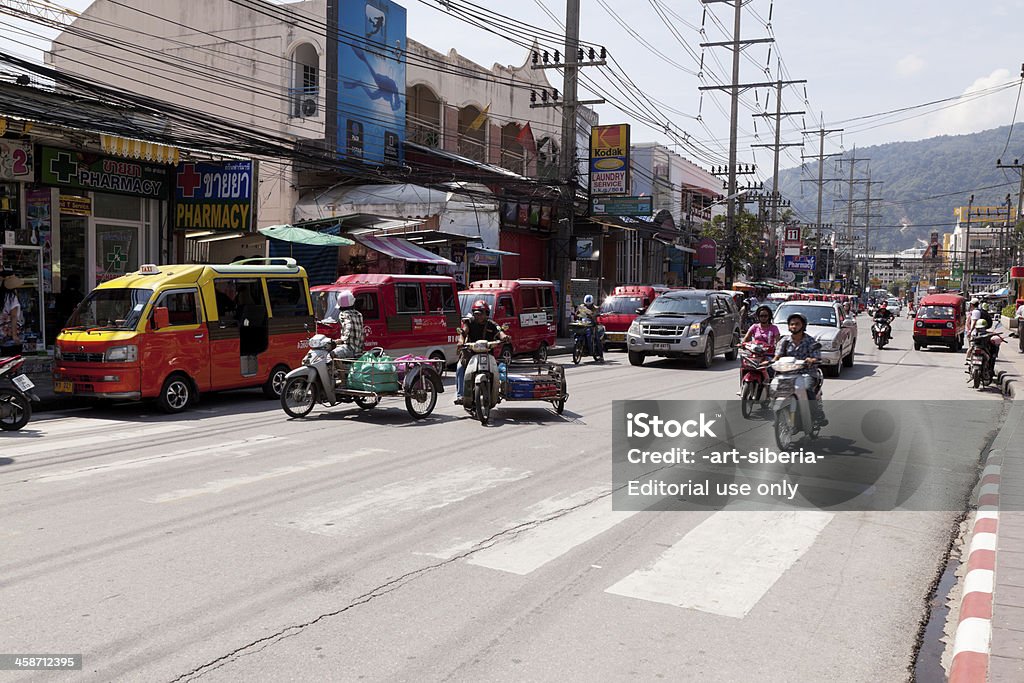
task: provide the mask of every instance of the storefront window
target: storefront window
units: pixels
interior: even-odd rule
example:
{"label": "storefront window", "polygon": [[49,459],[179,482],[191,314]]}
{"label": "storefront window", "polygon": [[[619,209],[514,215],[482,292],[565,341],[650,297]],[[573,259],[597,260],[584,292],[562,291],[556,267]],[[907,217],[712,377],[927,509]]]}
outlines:
{"label": "storefront window", "polygon": [[[40,250],[11,248],[4,246],[0,259],[4,269],[13,270],[15,278],[8,282],[17,283],[13,291],[20,309],[17,333],[9,329],[0,344],[21,344],[20,353],[29,353],[46,350],[42,332],[42,320],[40,300],[41,256]],[[5,298],[8,293],[0,288],[0,292]]]}
{"label": "storefront window", "polygon": [[97,284],[119,277],[138,269],[139,237],[139,228],[131,226],[121,226],[96,224],[96,249],[95,256]]}
{"label": "storefront window", "polygon": [[141,217],[142,205],[142,197],[110,194],[95,192],[93,198],[93,211],[95,217],[118,220],[139,221]]}

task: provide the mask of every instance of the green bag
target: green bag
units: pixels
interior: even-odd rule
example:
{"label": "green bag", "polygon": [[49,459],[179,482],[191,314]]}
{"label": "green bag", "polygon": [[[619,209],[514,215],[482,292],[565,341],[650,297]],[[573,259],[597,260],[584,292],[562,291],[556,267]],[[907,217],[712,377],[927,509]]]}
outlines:
{"label": "green bag", "polygon": [[377,393],[396,393],[399,389],[397,370],[393,359],[385,354],[383,348],[377,347],[363,354],[358,360],[354,362],[348,376],[348,387],[355,390],[370,391]]}

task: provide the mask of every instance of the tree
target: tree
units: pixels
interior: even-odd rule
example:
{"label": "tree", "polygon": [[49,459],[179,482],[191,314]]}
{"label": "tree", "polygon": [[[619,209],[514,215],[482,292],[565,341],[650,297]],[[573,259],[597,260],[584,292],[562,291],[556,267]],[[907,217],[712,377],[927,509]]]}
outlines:
{"label": "tree", "polygon": [[[732,250],[734,267],[736,272],[750,272],[755,265],[759,267],[763,260],[762,227],[754,214],[744,211],[736,213],[736,228]],[[724,254],[729,247],[726,236],[726,215],[717,215],[709,222],[704,224],[701,235],[705,238],[714,239],[718,246],[719,254]]]}

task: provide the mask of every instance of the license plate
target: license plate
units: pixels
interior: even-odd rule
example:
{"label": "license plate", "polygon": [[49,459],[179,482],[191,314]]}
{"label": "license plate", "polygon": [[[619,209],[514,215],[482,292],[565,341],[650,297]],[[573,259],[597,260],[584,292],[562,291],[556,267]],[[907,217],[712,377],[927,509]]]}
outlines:
{"label": "license plate", "polygon": [[607,332],[606,335],[607,340],[615,342],[621,342],[625,340],[625,333],[621,333]]}
{"label": "license plate", "polygon": [[942,334],[942,330],[940,329],[927,329],[926,332],[926,336],[941,336]]}
{"label": "license plate", "polygon": [[19,375],[12,378],[13,383],[20,389],[27,392],[32,389],[35,385],[27,376],[23,375]]}
{"label": "license plate", "polygon": [[73,383],[70,381],[54,381],[54,391],[58,393],[73,393]]}
{"label": "license plate", "polygon": [[654,343],[652,348],[656,351],[666,351],[670,349],[670,344],[666,343]]}

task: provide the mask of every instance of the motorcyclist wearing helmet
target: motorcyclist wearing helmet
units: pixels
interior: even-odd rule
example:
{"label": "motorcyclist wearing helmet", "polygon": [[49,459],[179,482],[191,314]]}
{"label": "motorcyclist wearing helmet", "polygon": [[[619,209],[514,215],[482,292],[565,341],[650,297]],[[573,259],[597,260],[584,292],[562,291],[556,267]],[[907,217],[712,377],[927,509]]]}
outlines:
{"label": "motorcyclist wearing helmet", "polygon": [[[473,303],[471,310],[471,315],[462,320],[459,332],[460,338],[458,346],[462,347],[473,342],[482,340],[491,341],[506,341],[510,339],[495,322],[489,319],[490,308],[486,300],[480,299]],[[455,404],[462,405],[465,374],[470,355],[466,349],[462,348],[456,374],[456,393]]]}
{"label": "motorcyclist wearing helmet", "polygon": [[995,362],[997,358],[1002,337],[999,333],[991,329],[991,325],[984,317],[977,321],[971,335],[972,341],[979,347],[988,353],[989,363],[989,369],[992,375],[995,376]]}
{"label": "motorcyclist wearing helmet", "polygon": [[593,295],[588,294],[584,296],[583,303],[578,305],[572,316],[575,321],[588,322],[590,327],[590,342],[592,346],[591,351],[593,352],[596,348],[595,344],[603,343],[604,331],[604,327],[597,324],[597,318],[599,313],[599,309],[595,302]]}
{"label": "motorcyclist wearing helmet", "polygon": [[787,316],[787,324],[790,334],[782,337],[777,345],[773,362],[783,357],[792,357],[798,360],[805,360],[809,368],[809,375],[813,381],[811,386],[807,391],[807,396],[811,403],[812,414],[815,421],[819,426],[828,426],[828,421],[825,416],[821,400],[821,390],[823,383],[823,377],[820,370],[816,367],[821,358],[820,351],[814,338],[805,332],[807,325],[807,319],[803,314],[796,312]]}
{"label": "motorcyclist wearing helmet", "polygon": [[977,298],[972,298],[969,305],[967,327],[967,333],[970,334],[973,330],[976,323],[981,317],[980,300]]}
{"label": "motorcyclist wearing helmet", "polygon": [[[882,301],[872,316],[875,323],[883,323],[890,326],[895,317],[895,315],[887,308],[887,302]],[[877,332],[872,325],[872,337],[874,341],[877,337]]]}

